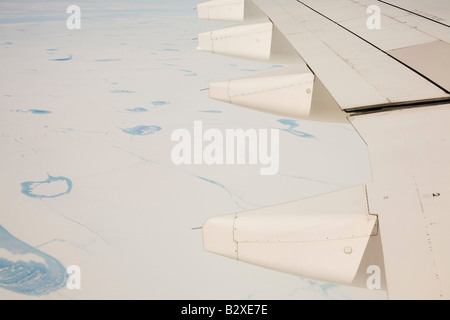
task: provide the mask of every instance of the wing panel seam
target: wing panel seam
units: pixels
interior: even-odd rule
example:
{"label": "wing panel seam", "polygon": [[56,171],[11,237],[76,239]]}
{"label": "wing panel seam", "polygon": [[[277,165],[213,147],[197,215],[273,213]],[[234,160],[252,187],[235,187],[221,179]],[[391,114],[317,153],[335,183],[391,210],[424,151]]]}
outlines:
{"label": "wing panel seam", "polygon": [[311,7],[300,0],[295,0],[299,3],[303,5],[309,9],[337,25],[348,32],[362,40],[373,47],[399,63],[415,73],[429,82],[440,89],[447,94],[450,94],[450,91],[449,91],[440,85],[423,74],[397,58],[377,46],[371,42],[365,39],[361,36],[356,33],[345,27],[339,23],[328,17],[319,11]]}
{"label": "wing panel seam", "polygon": [[387,5],[391,6],[409,13],[415,15],[433,22],[444,26],[450,28],[450,25],[448,25],[439,21],[437,21],[433,19],[426,16],[422,15],[418,13],[404,8],[390,3],[382,0],[378,0],[378,1]]}

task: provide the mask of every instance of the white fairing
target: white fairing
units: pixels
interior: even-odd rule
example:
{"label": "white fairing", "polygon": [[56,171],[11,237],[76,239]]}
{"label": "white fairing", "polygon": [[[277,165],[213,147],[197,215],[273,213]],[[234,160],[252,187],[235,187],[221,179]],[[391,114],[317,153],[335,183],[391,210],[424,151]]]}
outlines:
{"label": "white fairing", "polygon": [[281,205],[249,211],[241,213],[223,215],[211,218],[206,221],[203,227],[204,248],[208,251],[250,263],[293,274],[326,281],[349,284],[353,281],[357,272],[378,217],[368,214],[365,186],[359,186],[348,189]]}
{"label": "white fairing", "polygon": [[237,244],[234,240],[234,224],[235,214],[228,214],[224,215],[221,215],[210,218],[205,222],[202,229],[203,231],[203,245],[205,250],[211,252],[219,254],[230,258],[237,259]]}
{"label": "white fairing", "polygon": [[198,34],[198,39],[199,43],[197,50],[244,58],[260,60],[266,60],[270,59],[273,24],[267,19],[265,19],[260,22],[256,23],[240,25],[203,33]]}
{"label": "white fairing", "polygon": [[271,113],[282,114],[286,116],[303,117],[308,117],[310,113],[314,82],[314,74],[307,68],[297,68],[284,68],[273,73],[262,74],[254,77],[243,78],[220,82],[210,84],[210,97],[214,99],[257,110]]}
{"label": "white fairing", "polygon": [[215,0],[203,3],[202,3],[197,6],[198,16],[201,19],[223,21],[239,22],[244,20],[244,0]]}

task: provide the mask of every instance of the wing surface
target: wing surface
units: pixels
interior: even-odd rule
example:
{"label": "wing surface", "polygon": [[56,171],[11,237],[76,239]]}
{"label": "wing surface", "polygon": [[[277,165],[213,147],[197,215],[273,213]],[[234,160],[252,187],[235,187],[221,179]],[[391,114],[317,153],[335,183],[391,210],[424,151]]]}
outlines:
{"label": "wing surface", "polygon": [[[390,299],[448,299],[450,294],[450,3],[445,0],[384,0],[215,0],[199,5],[199,17],[238,22],[236,26],[203,34],[199,38],[199,50],[271,62],[276,53],[284,52],[288,67],[279,72],[243,79],[234,79],[211,84],[209,95],[213,98],[261,111],[277,113],[303,119],[327,121],[349,120],[368,145],[371,161],[373,181],[367,185],[278,206],[211,218],[204,225],[204,241],[206,250],[289,273],[309,276],[322,280],[370,287],[372,266],[379,268]],[[303,252],[298,257],[293,252]]]}

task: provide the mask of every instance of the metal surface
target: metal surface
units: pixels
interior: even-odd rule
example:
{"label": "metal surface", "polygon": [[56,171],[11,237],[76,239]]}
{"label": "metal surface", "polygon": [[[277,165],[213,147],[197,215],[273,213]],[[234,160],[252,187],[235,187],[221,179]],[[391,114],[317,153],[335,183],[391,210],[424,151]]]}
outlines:
{"label": "metal surface", "polygon": [[258,22],[240,25],[221,29],[210,32],[201,33],[198,37],[199,43],[197,50],[244,58],[260,60],[266,60],[270,59],[273,24],[266,18]]}
{"label": "metal surface", "polygon": [[311,111],[311,103],[313,94],[314,76],[305,65],[292,68],[284,68],[255,76],[215,83],[210,84],[210,97],[219,100],[252,109],[294,117],[308,117]]}
{"label": "metal surface", "polygon": [[347,189],[280,205],[258,209],[241,213],[233,213],[210,218],[205,223],[203,227],[205,250],[246,262],[301,276],[309,277],[326,281],[349,284],[353,283],[370,238],[377,235],[373,232],[377,217],[369,214],[366,196],[366,190],[363,185]]}
{"label": "metal surface", "polygon": [[[261,9],[269,18],[274,27],[300,56],[299,65],[305,63],[314,75],[314,87],[310,111],[292,116],[314,120],[343,116],[336,109],[347,112],[348,118],[369,147],[373,181],[364,188],[359,187],[267,208],[215,217],[208,220],[203,229],[206,250],[244,261],[286,272],[327,281],[364,285],[368,269],[381,268],[390,299],[450,299],[450,293],[450,171],[450,76],[450,26],[450,4],[447,0],[426,1],[386,0],[373,3],[369,0],[247,0]],[[233,95],[257,91],[279,86],[268,77],[261,82],[252,80],[234,89],[227,80],[216,86],[224,101],[233,102]],[[381,28],[373,30],[367,27],[367,7],[375,4],[381,9]],[[283,114],[283,108],[277,108],[274,100],[268,109],[260,98],[252,101],[251,108]],[[286,102],[296,97],[297,92],[286,93]],[[271,52],[277,51],[272,42]]]}
{"label": "metal surface", "polygon": [[378,2],[389,4],[405,11],[413,13],[421,17],[427,18],[433,22],[449,26],[450,24],[450,12],[447,0],[413,0],[415,1],[407,0],[386,0]]}
{"label": "metal surface", "polygon": [[[393,104],[402,102],[434,99],[448,97],[447,93],[409,67],[401,63],[367,40],[359,36],[326,14],[335,11],[320,7],[315,8],[294,0],[255,0],[254,2],[265,12],[291,43],[312,70],[320,79],[333,96],[342,109],[346,110],[371,106]],[[426,39],[418,42],[421,43],[433,40],[429,36],[423,35]],[[356,21],[365,13],[360,9]],[[323,4],[329,1],[316,1],[312,4]],[[365,21],[358,20],[362,23],[362,28],[367,28]],[[344,11],[345,7],[338,10]],[[371,30],[375,33],[379,30]],[[388,45],[387,49],[393,48]]]}
{"label": "metal surface", "polygon": [[391,51],[390,54],[411,66],[449,91],[450,91],[450,44],[439,40],[433,42],[395,50]]}
{"label": "metal surface", "polygon": [[450,104],[446,105],[399,110],[352,117],[350,121],[368,144],[374,182],[368,186],[369,205],[371,212],[378,214],[380,225],[389,299],[434,299],[450,297],[450,251],[448,247],[450,243],[450,196],[450,152]]}

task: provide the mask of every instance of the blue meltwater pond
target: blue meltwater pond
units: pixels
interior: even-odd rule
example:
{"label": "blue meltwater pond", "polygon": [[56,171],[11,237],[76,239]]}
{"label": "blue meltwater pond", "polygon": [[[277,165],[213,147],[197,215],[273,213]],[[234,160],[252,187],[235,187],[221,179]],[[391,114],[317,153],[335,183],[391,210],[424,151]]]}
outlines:
{"label": "blue meltwater pond", "polygon": [[55,177],[48,175],[47,179],[43,181],[28,181],[21,184],[22,188],[21,192],[25,195],[35,198],[53,198],[61,196],[70,193],[72,187],[72,183],[70,179],[61,176]]}
{"label": "blue meltwater pond", "polygon": [[16,238],[0,225],[0,288],[10,290],[18,293],[37,296],[45,295],[62,288],[66,285],[68,275],[63,265],[58,261],[52,257],[32,247]]}

